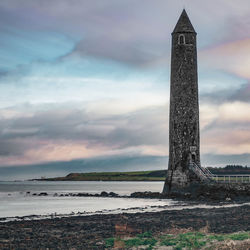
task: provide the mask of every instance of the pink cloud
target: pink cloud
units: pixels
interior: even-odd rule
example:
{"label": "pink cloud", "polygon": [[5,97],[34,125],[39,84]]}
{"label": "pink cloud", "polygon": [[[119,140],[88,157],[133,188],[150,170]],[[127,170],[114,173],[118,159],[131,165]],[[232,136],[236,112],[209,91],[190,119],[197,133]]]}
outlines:
{"label": "pink cloud", "polygon": [[219,105],[212,105],[208,108],[202,106],[201,111],[201,124],[203,124],[201,132],[201,141],[202,153],[229,154],[237,154],[250,153],[250,132],[249,128],[250,122],[249,114],[250,108],[250,104],[238,101],[231,103],[230,102]]}
{"label": "pink cloud", "polygon": [[226,71],[237,75],[243,78],[250,79],[250,70],[249,72],[250,64],[250,38],[240,40],[224,44],[211,48],[201,51],[200,54],[201,62],[209,67],[210,67]]}

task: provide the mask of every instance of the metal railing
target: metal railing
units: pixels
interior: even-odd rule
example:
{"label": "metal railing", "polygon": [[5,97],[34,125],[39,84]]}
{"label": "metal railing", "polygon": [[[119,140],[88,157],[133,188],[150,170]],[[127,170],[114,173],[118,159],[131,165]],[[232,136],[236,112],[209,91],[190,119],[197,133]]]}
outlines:
{"label": "metal railing", "polygon": [[202,168],[203,168],[203,169],[208,177],[211,178],[215,177],[214,176],[210,171],[208,168],[204,167],[200,167]]}
{"label": "metal railing", "polygon": [[200,165],[193,162],[192,161],[189,165],[189,167],[193,172],[197,174],[198,177],[203,181],[211,181],[219,183],[250,183],[250,175],[215,175],[210,172],[209,169],[206,168],[201,166]]}
{"label": "metal railing", "polygon": [[213,176],[214,177],[210,171],[206,168],[201,167],[200,165],[193,162],[191,162],[189,166],[193,172],[197,174],[200,179],[204,181],[209,181],[213,180]]}
{"label": "metal railing", "polygon": [[213,178],[216,182],[221,183],[250,183],[250,175],[213,175]]}

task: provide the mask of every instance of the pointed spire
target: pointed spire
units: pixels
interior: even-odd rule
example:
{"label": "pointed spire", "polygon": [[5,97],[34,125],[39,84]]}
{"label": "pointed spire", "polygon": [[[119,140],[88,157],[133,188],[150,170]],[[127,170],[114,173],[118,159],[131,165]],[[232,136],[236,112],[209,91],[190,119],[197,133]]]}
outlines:
{"label": "pointed spire", "polygon": [[196,33],[186,12],[184,8],[183,11],[174,29],[173,33],[186,33],[184,32],[191,33]]}

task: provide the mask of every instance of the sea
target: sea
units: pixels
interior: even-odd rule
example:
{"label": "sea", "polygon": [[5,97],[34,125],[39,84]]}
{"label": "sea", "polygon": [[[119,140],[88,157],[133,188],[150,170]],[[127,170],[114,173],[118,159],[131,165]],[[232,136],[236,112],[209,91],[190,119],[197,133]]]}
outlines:
{"label": "sea", "polygon": [[[190,203],[178,202],[171,199],[145,199],[123,198],[97,197],[85,197],[65,196],[65,194],[74,193],[92,193],[90,194],[100,193],[103,191],[110,192],[114,192],[120,195],[129,195],[134,192],[140,191],[141,192],[147,191],[156,192],[161,192],[163,187],[164,182],[121,182],[81,181],[17,181],[4,182],[0,182],[0,222],[16,220],[27,220],[71,216],[116,213],[130,212],[128,213],[143,212],[151,212],[169,209],[177,209],[201,207],[211,207],[206,205],[190,205]],[[45,196],[39,196],[40,192],[49,194]]]}
{"label": "sea", "polygon": [[[31,217],[38,216],[42,217],[49,216],[56,216],[80,214],[85,214],[114,212],[128,210],[145,209],[156,206],[161,206],[174,203],[172,200],[161,200],[137,199],[125,198],[85,197],[59,196],[62,194],[64,195],[70,193],[92,193],[90,194],[100,193],[103,191],[110,192],[114,192],[120,195],[127,195],[137,191],[145,191],[160,192],[163,186],[163,182],[117,182],[87,181],[82,182],[78,181],[12,181],[8,182],[0,182],[0,218],[10,218],[27,216]],[[38,194],[46,192],[48,196],[39,196]]]}

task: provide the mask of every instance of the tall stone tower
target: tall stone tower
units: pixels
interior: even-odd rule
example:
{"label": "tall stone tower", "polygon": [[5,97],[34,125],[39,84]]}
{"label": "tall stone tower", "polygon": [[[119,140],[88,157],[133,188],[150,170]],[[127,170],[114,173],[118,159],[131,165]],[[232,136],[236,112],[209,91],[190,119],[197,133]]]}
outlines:
{"label": "tall stone tower", "polygon": [[176,25],[172,34],[171,71],[170,102],[169,137],[169,159],[168,174],[164,186],[163,193],[167,193],[171,190],[179,189],[188,187],[191,183],[196,181],[199,179],[194,172],[190,171],[190,164],[194,163],[198,166],[200,166],[200,149],[199,126],[199,114],[198,91],[197,60],[196,33],[185,10],[184,9]]}

